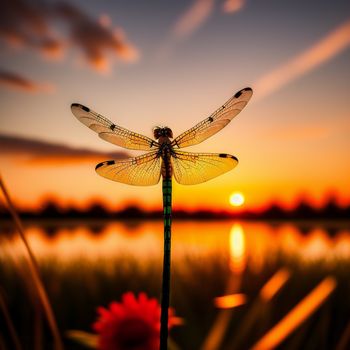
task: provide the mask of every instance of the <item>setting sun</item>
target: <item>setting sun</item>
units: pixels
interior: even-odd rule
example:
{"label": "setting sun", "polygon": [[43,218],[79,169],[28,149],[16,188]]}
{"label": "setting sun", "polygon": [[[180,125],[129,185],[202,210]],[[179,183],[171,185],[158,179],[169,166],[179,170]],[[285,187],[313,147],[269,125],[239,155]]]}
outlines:
{"label": "setting sun", "polygon": [[229,200],[231,205],[234,206],[242,206],[244,204],[245,200],[245,199],[243,194],[239,192],[235,192],[233,193],[232,193]]}

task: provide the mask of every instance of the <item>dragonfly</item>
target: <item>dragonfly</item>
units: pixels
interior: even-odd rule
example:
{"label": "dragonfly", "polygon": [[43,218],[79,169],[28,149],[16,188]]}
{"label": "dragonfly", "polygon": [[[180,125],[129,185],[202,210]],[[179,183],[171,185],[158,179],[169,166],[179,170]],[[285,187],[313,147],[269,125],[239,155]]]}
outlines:
{"label": "dragonfly", "polygon": [[116,124],[82,104],[72,103],[71,108],[72,112],[79,121],[97,133],[100,138],[111,143],[124,148],[134,150],[149,151],[142,155],[122,160],[107,160],[96,165],[96,173],[108,179],[129,185],[142,186],[156,185],[162,176],[164,227],[164,249],[161,315],[160,348],[167,349],[169,297],[170,291],[170,270],[172,191],[172,178],[174,177],[177,182],[184,185],[193,185],[203,183],[229,171],[238,164],[238,160],[235,156],[224,153],[199,153],[185,152],[180,149],[201,143],[225,127],[245,107],[252,96],[253,92],[251,88],[247,87],[235,93],[231,98],[208,117],[173,139],[173,131],[168,127],[154,127],[153,132],[154,139],[126,129]]}

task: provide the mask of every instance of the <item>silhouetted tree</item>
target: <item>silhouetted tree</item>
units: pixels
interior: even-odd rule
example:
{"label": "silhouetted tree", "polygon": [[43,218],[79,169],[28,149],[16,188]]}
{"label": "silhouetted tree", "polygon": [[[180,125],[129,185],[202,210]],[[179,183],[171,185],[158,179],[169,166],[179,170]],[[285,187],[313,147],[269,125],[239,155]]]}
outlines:
{"label": "silhouetted tree", "polygon": [[56,218],[60,217],[62,212],[61,211],[57,204],[54,200],[48,199],[42,206],[40,211],[39,209],[39,215],[44,217],[51,218]]}
{"label": "silhouetted tree", "polygon": [[291,216],[295,218],[302,219],[309,219],[315,216],[315,210],[309,203],[306,199],[301,199],[299,203],[297,205],[291,212]]}
{"label": "silhouetted tree", "polygon": [[110,214],[106,208],[101,202],[97,201],[92,203],[91,204],[86,211],[86,214],[91,218],[105,218],[111,216],[108,214]]}
{"label": "silhouetted tree", "polygon": [[286,217],[286,213],[284,209],[282,208],[280,204],[276,203],[271,203],[269,207],[262,212],[260,216],[267,219],[279,219],[284,218]]}
{"label": "silhouetted tree", "polygon": [[339,206],[338,207],[337,200],[335,193],[330,193],[327,198],[326,202],[321,211],[322,215],[323,216],[328,218],[335,219],[340,218],[342,215],[342,210]]}

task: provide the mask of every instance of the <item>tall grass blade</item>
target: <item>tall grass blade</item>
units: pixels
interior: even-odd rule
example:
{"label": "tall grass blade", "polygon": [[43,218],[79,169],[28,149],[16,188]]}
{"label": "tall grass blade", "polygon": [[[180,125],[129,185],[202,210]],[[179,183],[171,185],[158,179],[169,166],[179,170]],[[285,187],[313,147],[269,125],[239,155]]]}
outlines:
{"label": "tall grass blade", "polygon": [[[232,318],[234,308],[229,308],[227,309],[220,309],[216,318],[207,336],[202,345],[201,350],[213,350],[220,349],[222,343],[225,336],[230,322]],[[226,295],[231,295],[236,293],[240,290],[241,282],[241,272],[239,273],[231,273],[228,280],[226,288]],[[223,300],[221,296],[221,299],[218,299],[219,303]]]}
{"label": "tall grass blade", "polygon": [[[0,307],[2,312],[4,316],[5,322],[7,326],[9,333],[10,336],[12,340],[13,344],[15,350],[22,350],[22,346],[21,345],[16,331],[7,308],[5,300],[4,300],[2,291],[0,289]],[[5,349],[5,344],[4,347]]]}
{"label": "tall grass blade", "polygon": [[336,350],[345,350],[350,348],[350,321],[349,321],[343,333],[340,338],[336,348]]}
{"label": "tall grass blade", "polygon": [[54,339],[54,346],[56,350],[63,350],[63,344],[59,332],[55,317],[49,300],[44,286],[41,280],[38,266],[34,255],[30,247],[25,235],[23,226],[4,183],[1,174],[0,177],[0,187],[3,193],[9,211],[11,215],[17,230],[26,249],[26,256],[33,282],[36,289],[48,322],[50,328]]}
{"label": "tall grass blade", "polygon": [[276,325],[259,340],[252,348],[252,350],[261,350],[272,349],[276,347],[299,326],[326,300],[336,287],[337,283],[335,279],[331,277],[327,277],[321,282],[301,301]]}

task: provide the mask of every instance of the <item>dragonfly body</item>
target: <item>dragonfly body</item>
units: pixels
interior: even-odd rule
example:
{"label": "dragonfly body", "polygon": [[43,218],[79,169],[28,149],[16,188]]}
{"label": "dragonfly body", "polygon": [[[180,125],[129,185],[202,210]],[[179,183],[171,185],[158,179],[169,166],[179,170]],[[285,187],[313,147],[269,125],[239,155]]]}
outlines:
{"label": "dragonfly body", "polygon": [[227,125],[245,106],[252,95],[252,89],[246,88],[239,91],[224,104],[208,117],[174,139],[172,130],[167,127],[157,127],[153,129],[154,140],[121,127],[115,124],[89,108],[77,103],[71,105],[73,114],[84,124],[97,133],[103,139],[119,146],[129,149],[149,151],[140,156],[123,160],[111,160],[100,163],[96,166],[96,172],[102,176],[115,181],[132,185],[139,185],[144,186],[157,184],[162,176],[164,227],[164,250],[161,311],[160,350],[167,350],[168,324],[168,315],[170,288],[170,272],[172,189],[172,176],[178,183],[186,185],[197,184],[207,181],[232,169],[238,164],[237,158],[231,155],[223,153],[216,154],[212,153],[198,153],[184,152],[178,149],[198,144],[216,133]]}
{"label": "dragonfly body", "polygon": [[159,148],[158,155],[162,159],[161,166],[161,174],[163,179],[167,179],[171,178],[173,174],[171,160],[171,156],[174,155],[174,151],[173,151],[170,138],[173,138],[173,134],[171,129],[167,127],[156,127],[153,132],[155,139],[158,139]]}

